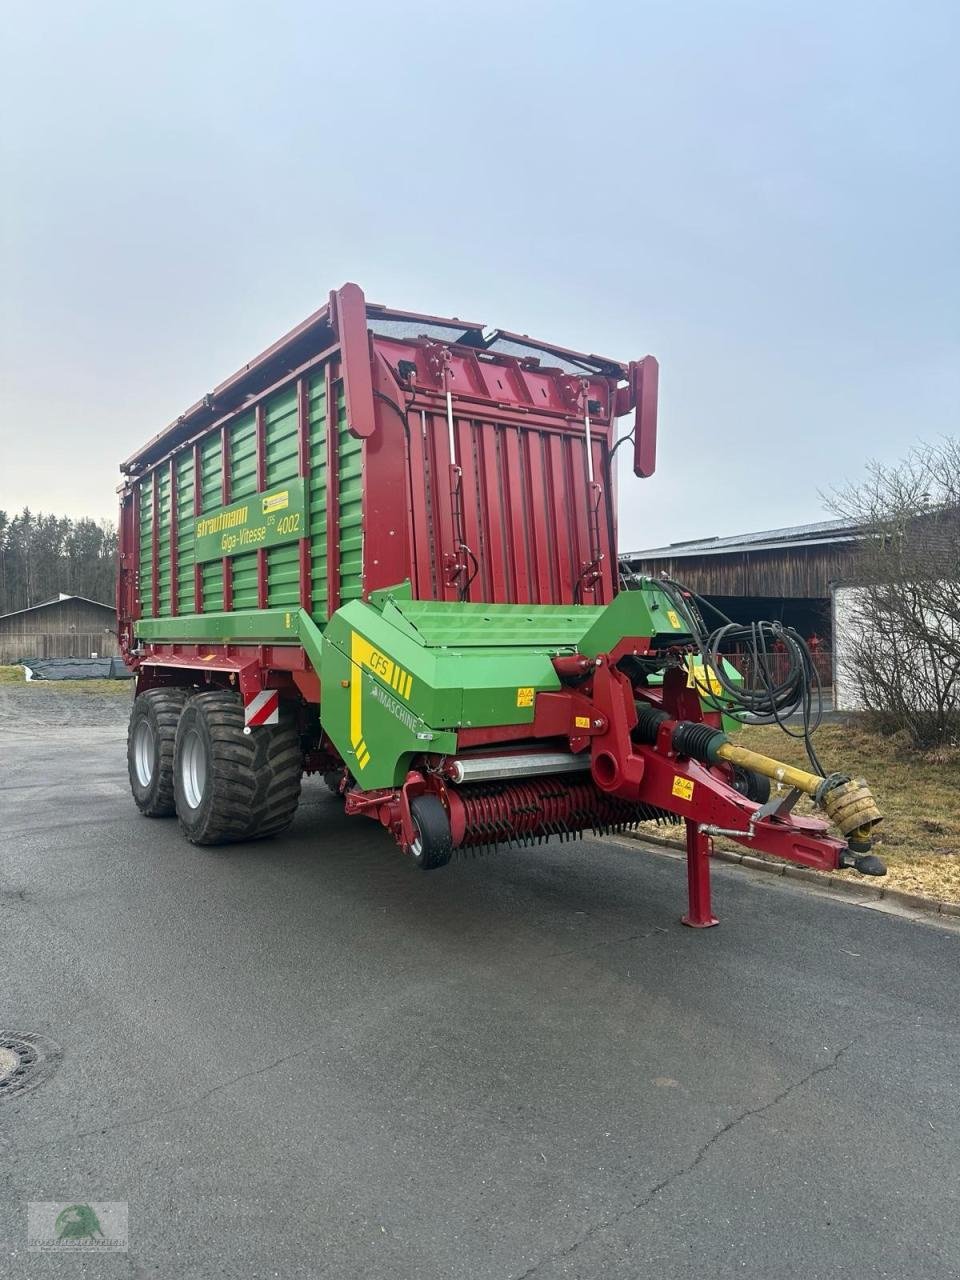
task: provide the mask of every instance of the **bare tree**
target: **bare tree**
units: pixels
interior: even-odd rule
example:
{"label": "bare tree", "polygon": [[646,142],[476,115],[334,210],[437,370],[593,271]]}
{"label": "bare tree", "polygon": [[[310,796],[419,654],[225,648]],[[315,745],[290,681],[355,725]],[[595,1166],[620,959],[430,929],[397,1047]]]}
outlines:
{"label": "bare tree", "polygon": [[851,620],[856,635],[838,677],[849,681],[881,730],[907,730],[916,746],[942,745],[960,739],[960,440],[949,438],[934,444],[917,445],[901,463],[889,466],[872,462],[864,479],[833,492],[826,500],[835,513],[856,523],[863,530],[855,560],[856,592]]}

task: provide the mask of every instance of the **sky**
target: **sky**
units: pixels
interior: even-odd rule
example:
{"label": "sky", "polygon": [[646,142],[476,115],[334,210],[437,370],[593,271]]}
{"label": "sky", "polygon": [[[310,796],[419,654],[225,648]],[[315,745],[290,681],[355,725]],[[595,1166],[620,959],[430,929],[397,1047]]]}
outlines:
{"label": "sky", "polygon": [[867,459],[896,460],[915,442],[960,432],[960,4],[943,2],[599,0],[486,0],[482,5],[354,0],[351,4],[109,0],[31,5],[3,0],[4,71],[0,87],[0,507],[112,518],[120,462],[200,396],[324,302],[330,288],[355,279],[371,300],[404,309],[464,317],[625,360],[653,352],[661,364],[658,472],[649,480],[633,479],[621,449],[620,548],[627,550],[826,518],[821,493],[862,473]]}

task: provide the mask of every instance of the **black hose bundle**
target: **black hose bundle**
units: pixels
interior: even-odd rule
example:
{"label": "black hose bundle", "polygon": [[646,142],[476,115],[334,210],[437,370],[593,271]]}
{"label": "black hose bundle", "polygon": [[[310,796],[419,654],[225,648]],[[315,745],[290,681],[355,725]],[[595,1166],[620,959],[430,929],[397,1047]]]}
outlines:
{"label": "black hose bundle", "polygon": [[[742,721],[748,717],[752,723],[776,723],[787,735],[803,741],[810,764],[819,776],[826,776],[810,739],[822,720],[822,687],[819,675],[806,642],[795,629],[774,621],[762,621],[746,624],[735,623],[714,605],[674,580],[665,578],[659,582],[694,638],[709,688],[716,682],[731,705],[726,713]],[[722,652],[737,649],[746,657],[742,683],[733,681],[725,669]],[[710,611],[723,621],[721,625],[708,634],[701,609]],[[783,674],[775,674],[773,659],[779,645],[786,658]],[[787,725],[787,716],[801,716],[801,727],[797,732]]]}

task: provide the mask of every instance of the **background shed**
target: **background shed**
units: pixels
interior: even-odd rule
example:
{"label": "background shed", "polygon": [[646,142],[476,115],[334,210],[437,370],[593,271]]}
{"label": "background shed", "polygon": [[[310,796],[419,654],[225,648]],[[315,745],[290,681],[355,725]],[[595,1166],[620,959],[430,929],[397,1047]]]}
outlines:
{"label": "background shed", "polygon": [[0,664],[14,663],[23,658],[71,658],[97,656],[114,656],[118,654],[116,613],[114,607],[81,596],[61,594],[58,598],[0,616]]}
{"label": "background shed", "polygon": [[[831,583],[850,577],[859,530],[853,522],[836,520],[726,537],[712,537],[629,553],[620,557],[627,584],[631,574],[655,578],[665,573],[708,599],[732,619],[744,623],[765,619],[778,620],[797,629],[806,640],[815,639],[814,649],[828,656],[834,648],[831,611]],[[828,682],[832,677],[831,664],[826,656],[821,666],[821,676]],[[707,619],[708,625],[716,625],[716,619]]]}

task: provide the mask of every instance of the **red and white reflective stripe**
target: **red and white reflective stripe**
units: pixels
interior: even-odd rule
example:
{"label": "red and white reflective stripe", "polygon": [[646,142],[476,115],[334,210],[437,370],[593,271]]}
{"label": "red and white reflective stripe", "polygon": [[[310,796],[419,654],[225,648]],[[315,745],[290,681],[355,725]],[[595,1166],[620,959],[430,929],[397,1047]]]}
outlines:
{"label": "red and white reflective stripe", "polygon": [[262,690],[245,701],[245,727],[251,727],[279,723],[279,692],[275,690]]}

